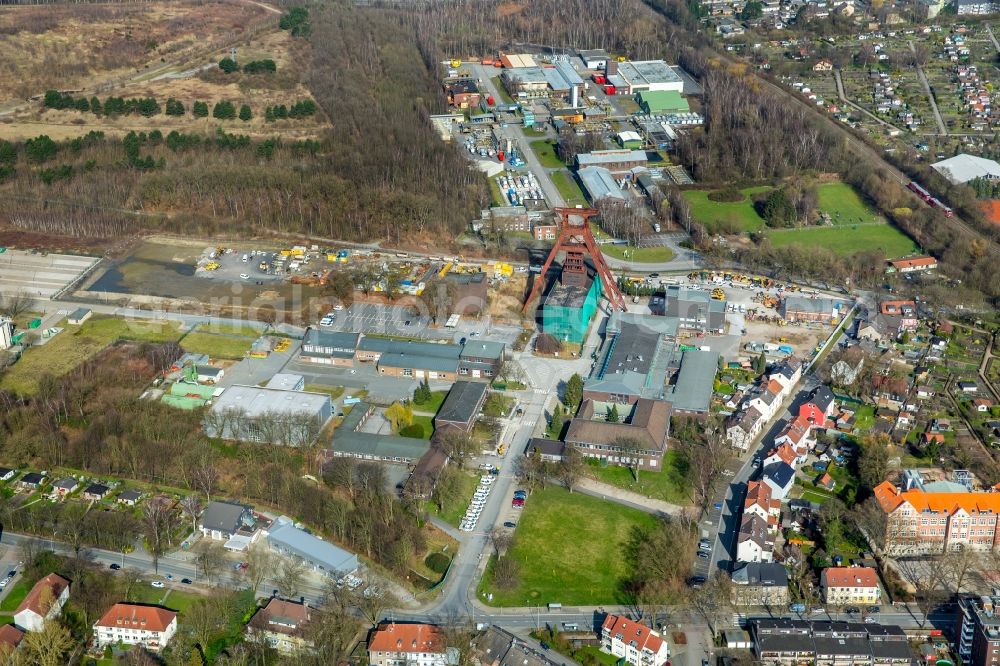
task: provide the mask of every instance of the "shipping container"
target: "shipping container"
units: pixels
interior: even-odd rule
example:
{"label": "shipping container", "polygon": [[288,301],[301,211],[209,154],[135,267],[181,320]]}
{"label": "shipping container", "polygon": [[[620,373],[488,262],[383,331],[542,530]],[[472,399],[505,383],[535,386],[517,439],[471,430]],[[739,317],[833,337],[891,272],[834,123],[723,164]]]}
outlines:
{"label": "shipping container", "polygon": [[616,88],[615,86],[611,84],[606,84],[608,85],[604,85],[604,91],[606,95],[615,95],[616,93]]}
{"label": "shipping container", "polygon": [[604,75],[600,74],[593,74],[592,77],[594,83],[598,85],[603,85],[606,83],[606,79]]}

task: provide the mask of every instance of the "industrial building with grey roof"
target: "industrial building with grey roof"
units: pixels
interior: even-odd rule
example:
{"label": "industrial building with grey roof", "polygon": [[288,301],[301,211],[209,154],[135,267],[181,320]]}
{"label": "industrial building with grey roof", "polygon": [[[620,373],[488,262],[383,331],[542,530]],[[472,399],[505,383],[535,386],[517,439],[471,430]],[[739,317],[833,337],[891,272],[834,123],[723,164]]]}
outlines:
{"label": "industrial building with grey roof", "polygon": [[674,364],[673,355],[677,330],[675,322],[667,318],[657,316],[614,312],[608,322],[604,347],[593,372],[584,382],[584,394],[587,398],[602,401],[627,402],[631,403],[640,398],[663,399],[667,390],[667,379]]}
{"label": "industrial building with grey roof", "polygon": [[615,200],[622,203],[626,202],[626,197],[609,170],[599,167],[589,166],[580,169],[577,173],[585,192],[592,203],[596,203],[602,200]]}
{"label": "industrial building with grey roof", "polygon": [[267,540],[271,549],[284,555],[291,555],[319,572],[338,578],[356,572],[360,566],[357,555],[319,538],[295,526],[291,519],[281,515],[268,530]]}
{"label": "industrial building with grey roof", "polygon": [[675,413],[700,415],[708,413],[714,388],[714,380],[718,369],[719,353],[707,350],[688,350],[683,352],[680,365],[672,391],[666,396],[666,400],[672,403]]}
{"label": "industrial building with grey roof", "polygon": [[214,402],[202,422],[205,432],[209,437],[295,446],[311,445],[333,415],[330,396],[326,394],[239,385],[228,387]]}

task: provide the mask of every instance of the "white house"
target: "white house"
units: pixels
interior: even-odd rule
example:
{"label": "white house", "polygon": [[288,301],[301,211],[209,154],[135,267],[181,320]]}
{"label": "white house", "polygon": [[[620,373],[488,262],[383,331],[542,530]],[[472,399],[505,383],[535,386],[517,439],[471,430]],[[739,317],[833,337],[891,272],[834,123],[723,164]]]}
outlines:
{"label": "white house", "polygon": [[881,598],[877,573],[872,567],[831,567],[823,570],[821,574],[821,586],[824,602],[828,604],[838,605],[853,604],[878,604]]}
{"label": "white house", "polygon": [[368,646],[368,661],[373,666],[447,666],[447,647],[445,639],[439,627],[428,624],[400,624],[392,622],[382,625],[372,632]]}
{"label": "white house", "polygon": [[177,613],[157,606],[138,605],[127,603],[115,603],[94,625],[94,637],[99,647],[119,643],[126,645],[138,644],[148,649],[157,651],[166,646],[177,631]]}
{"label": "white house", "polygon": [[764,415],[754,406],[749,406],[731,420],[726,431],[730,444],[735,448],[745,451],[759,433],[765,421]]}
{"label": "white house", "polygon": [[773,552],[774,540],[767,520],[752,512],[743,515],[737,541],[736,562],[773,562]]}
{"label": "white house", "polygon": [[16,625],[26,631],[40,631],[45,621],[57,616],[68,599],[70,592],[70,582],[57,574],[51,573],[38,581],[32,588],[22,602],[17,608],[14,615],[14,621]]}
{"label": "white house", "polygon": [[602,626],[601,639],[601,651],[623,659],[633,666],[665,666],[669,657],[669,645],[661,638],[659,634],[643,624],[622,616],[608,614]]}
{"label": "white house", "polygon": [[771,487],[772,495],[775,499],[782,500],[787,496],[794,484],[794,468],[790,465],[784,462],[773,463],[765,467],[762,479],[764,483]]}

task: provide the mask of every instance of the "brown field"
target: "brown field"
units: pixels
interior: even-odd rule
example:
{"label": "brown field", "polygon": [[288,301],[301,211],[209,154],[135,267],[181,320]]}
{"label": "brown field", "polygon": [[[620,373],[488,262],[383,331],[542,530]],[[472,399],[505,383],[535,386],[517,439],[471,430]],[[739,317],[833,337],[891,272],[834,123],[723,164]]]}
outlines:
{"label": "brown field", "polygon": [[[144,131],[159,129],[165,134],[171,130],[209,134],[219,127],[231,132],[268,136],[280,133],[287,140],[317,138],[328,125],[321,111],[312,118],[265,122],[264,113],[267,106],[282,104],[289,106],[294,102],[313,97],[302,81],[309,58],[308,45],[305,40],[295,39],[286,31],[272,29],[259,34],[237,47],[237,59],[241,62],[263,59],[275,60],[278,72],[271,74],[246,75],[241,73],[225,74],[214,65],[228,54],[228,49],[202,53],[197,59],[142,74],[109,92],[97,94],[102,101],[110,94],[122,97],[155,97],[162,108],[168,98],[172,97],[184,103],[187,113],[179,118],[159,114],[148,119],[138,114],[111,118],[80,111],[43,109],[40,102],[34,102],[15,113],[0,117],[0,139],[21,140],[43,134],[57,140],[75,137],[92,130],[102,131],[109,135],[122,135],[131,130]],[[249,104],[254,116],[248,123],[237,119],[222,121],[211,117],[195,119],[190,113],[193,101],[207,101],[210,107],[219,100],[227,100],[237,105]]]}
{"label": "brown field", "polygon": [[208,0],[204,3],[178,2],[154,2],[125,5],[73,4],[69,5],[6,6],[0,10],[0,101],[23,100],[44,93],[45,89],[78,90],[136,75],[155,67],[193,57],[206,45],[243,33],[247,26],[276,15],[265,6],[246,0]]}

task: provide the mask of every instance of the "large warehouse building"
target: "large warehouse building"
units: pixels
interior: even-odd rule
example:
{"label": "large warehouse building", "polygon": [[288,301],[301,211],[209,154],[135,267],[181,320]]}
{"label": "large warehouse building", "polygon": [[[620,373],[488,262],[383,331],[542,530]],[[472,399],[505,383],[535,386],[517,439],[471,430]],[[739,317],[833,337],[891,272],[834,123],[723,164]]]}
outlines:
{"label": "large warehouse building", "polygon": [[247,441],[293,446],[310,446],[333,415],[330,395],[308,392],[283,390],[251,386],[236,385],[228,388],[218,397],[205,417],[203,424],[206,435],[223,439]]}
{"label": "large warehouse building", "polygon": [[616,86],[619,93],[632,95],[645,91],[674,91],[679,93],[683,91],[683,80],[674,70],[662,60],[653,60],[649,61],[630,61],[617,63],[617,73],[610,72],[613,68],[609,62],[608,81]]}

